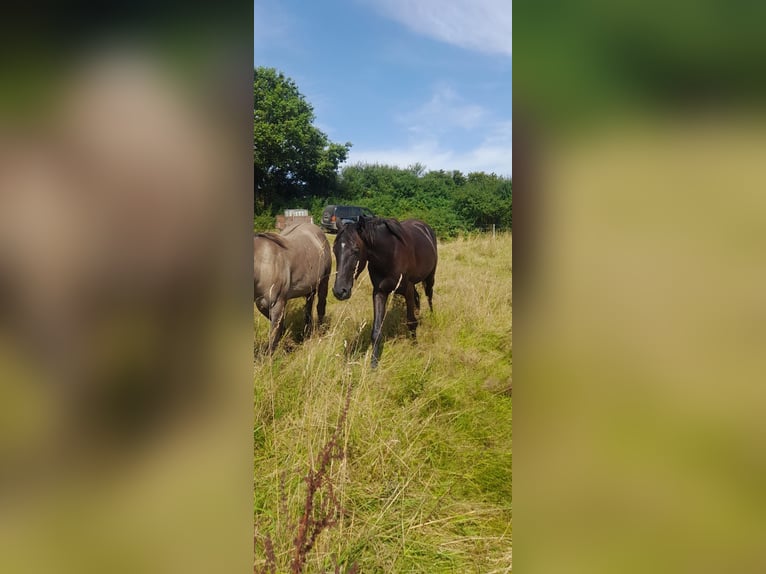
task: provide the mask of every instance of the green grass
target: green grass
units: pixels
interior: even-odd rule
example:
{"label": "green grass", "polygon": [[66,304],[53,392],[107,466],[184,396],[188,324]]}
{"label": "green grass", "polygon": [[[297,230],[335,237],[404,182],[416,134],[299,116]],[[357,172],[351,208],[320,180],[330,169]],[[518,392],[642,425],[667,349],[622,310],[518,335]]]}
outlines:
{"label": "green grass", "polygon": [[355,563],[360,572],[509,572],[511,567],[512,463],[511,437],[512,319],[511,235],[462,239],[440,245],[432,315],[421,289],[422,310],[416,343],[408,339],[404,322],[404,301],[398,296],[390,300],[384,326],[385,340],[379,369],[370,371],[371,286],[365,271],[348,302],[337,302],[330,293],[326,326],[302,340],[302,300],[293,300],[288,307],[288,333],[273,358],[264,355],[269,323],[255,311],[254,436],[254,516],[256,528],[256,567],[262,567],[267,559],[263,544],[266,535],[272,540],[278,572],[289,571],[298,518],[304,509],[307,471],[317,466],[319,453],[334,431],[349,392],[349,410],[339,437],[346,458],[333,460],[327,473],[342,511],[336,524],[320,534],[306,561],[306,572],[344,571]]}

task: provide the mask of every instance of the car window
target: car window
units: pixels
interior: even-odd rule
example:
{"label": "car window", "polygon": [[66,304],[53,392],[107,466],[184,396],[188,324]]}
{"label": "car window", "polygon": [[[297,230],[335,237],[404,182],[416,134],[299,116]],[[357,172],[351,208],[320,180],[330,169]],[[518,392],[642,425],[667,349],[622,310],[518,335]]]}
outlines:
{"label": "car window", "polygon": [[368,216],[373,216],[372,212],[369,209],[356,206],[337,206],[335,209],[335,214],[337,219],[355,219],[363,215]]}

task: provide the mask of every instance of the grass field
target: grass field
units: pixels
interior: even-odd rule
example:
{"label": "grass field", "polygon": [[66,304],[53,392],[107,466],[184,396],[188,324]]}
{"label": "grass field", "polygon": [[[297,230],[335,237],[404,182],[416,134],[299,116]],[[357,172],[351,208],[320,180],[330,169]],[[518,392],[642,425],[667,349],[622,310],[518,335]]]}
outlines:
{"label": "grass field", "polygon": [[349,302],[339,302],[329,293],[326,325],[302,341],[303,299],[292,300],[288,308],[288,332],[273,358],[265,354],[269,323],[254,310],[255,351],[254,388],[254,481],[255,571],[296,572],[300,561],[304,572],[510,572],[512,560],[512,275],[511,234],[460,239],[440,245],[432,315],[424,297],[416,343],[407,338],[403,297],[390,298],[384,326],[385,341],[379,369],[370,371],[371,287],[366,270],[360,278]]}

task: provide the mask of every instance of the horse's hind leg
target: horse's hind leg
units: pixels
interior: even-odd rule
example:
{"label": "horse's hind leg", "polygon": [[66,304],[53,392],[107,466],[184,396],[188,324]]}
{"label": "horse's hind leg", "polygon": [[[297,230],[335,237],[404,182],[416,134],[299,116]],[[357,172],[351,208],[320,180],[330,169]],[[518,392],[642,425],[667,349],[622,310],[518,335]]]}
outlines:
{"label": "horse's hind leg", "polygon": [[405,293],[407,320],[407,325],[410,331],[410,334],[414,339],[416,335],[417,319],[415,313],[417,295],[417,291],[414,284],[410,283],[407,288]]}
{"label": "horse's hind leg", "polygon": [[433,312],[432,297],[433,299],[433,289],[435,278],[435,269],[424,281],[425,292],[427,296],[428,300],[429,306],[430,311]]}
{"label": "horse's hind leg", "polygon": [[317,291],[317,306],[318,322],[321,324],[324,320],[326,307],[326,303],[328,291],[329,275],[321,279]]}
{"label": "horse's hind leg", "polygon": [[373,306],[374,314],[373,325],[371,334],[372,344],[372,353],[371,366],[373,369],[377,367],[381,353],[382,339],[382,327],[389,294],[381,291],[373,291]]}
{"label": "horse's hind leg", "polygon": [[307,334],[311,332],[312,326],[313,303],[316,295],[316,291],[312,291],[306,297],[305,314],[305,318],[304,333]]}
{"label": "horse's hind leg", "polygon": [[270,319],[269,308],[269,304],[267,300],[263,297],[255,298],[255,305],[258,310],[266,319]]}
{"label": "horse's hind leg", "polygon": [[270,319],[271,323],[270,334],[269,353],[273,353],[277,346],[284,332],[285,326],[285,317],[286,301],[279,300],[270,308]]}

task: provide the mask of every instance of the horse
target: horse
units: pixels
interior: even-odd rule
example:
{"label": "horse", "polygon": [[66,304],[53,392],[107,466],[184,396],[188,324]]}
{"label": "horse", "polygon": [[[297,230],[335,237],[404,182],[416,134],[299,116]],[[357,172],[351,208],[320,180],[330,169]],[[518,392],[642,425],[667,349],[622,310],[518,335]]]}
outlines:
{"label": "horse", "polygon": [[434,280],[438,260],[436,235],[431,227],[422,221],[415,219],[410,219],[400,222],[392,218],[360,217],[356,223],[346,224],[337,234],[333,248],[337,264],[337,272],[332,294],[339,300],[346,300],[350,298],[354,282],[367,265],[373,288],[373,304],[374,318],[371,336],[373,347],[371,366],[377,367],[381,351],[381,330],[388,298],[391,293],[399,294],[405,297],[407,309],[407,324],[411,336],[415,339],[418,322],[414,311],[420,308],[420,298],[416,288],[417,283],[423,283],[431,312]]}
{"label": "horse", "polygon": [[287,300],[305,296],[305,332],[311,330],[313,301],[317,299],[317,311],[319,324],[324,320],[328,287],[332,263],[330,246],[323,232],[314,223],[306,222],[289,226],[280,233],[257,233],[254,237],[254,302],[258,309],[270,322],[269,353],[273,353],[284,332],[284,320]]}

